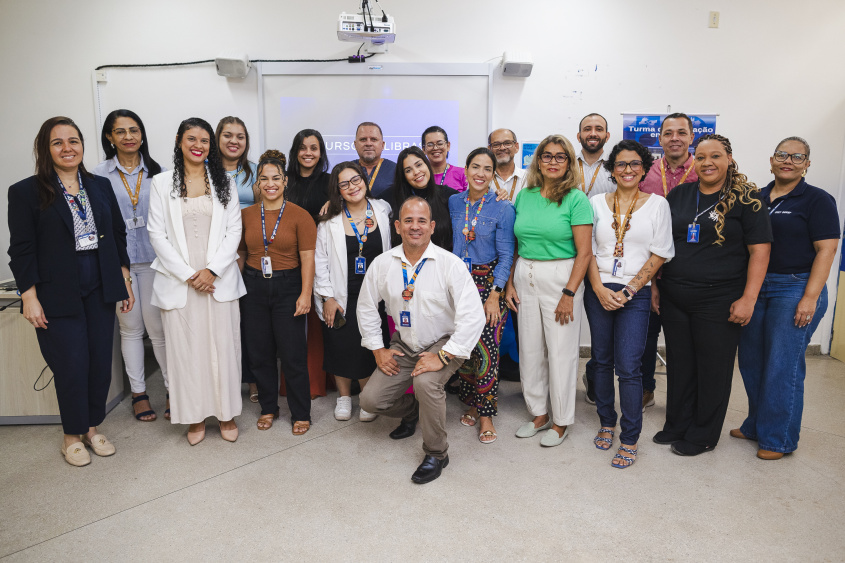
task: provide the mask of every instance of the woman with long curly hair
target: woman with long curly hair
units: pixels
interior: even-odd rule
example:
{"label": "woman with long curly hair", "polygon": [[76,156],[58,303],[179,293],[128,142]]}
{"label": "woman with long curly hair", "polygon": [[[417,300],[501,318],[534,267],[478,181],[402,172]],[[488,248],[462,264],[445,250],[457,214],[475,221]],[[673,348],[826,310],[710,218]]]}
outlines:
{"label": "woman with long curly hair", "polygon": [[239,433],[233,418],[241,413],[240,381],[241,377],[240,320],[238,300],[246,292],[236,262],[242,227],[236,189],[225,168],[210,124],[199,118],[188,118],[180,124],[176,137],[173,172],[161,172],[152,181],[148,223],[149,237],[157,256],[151,267],[155,270],[152,303],[162,310],[171,401],[171,419],[173,424],[190,424],[187,435],[190,444],[195,445],[205,438],[205,419],[213,415],[219,420],[222,439],[234,442]]}
{"label": "woman with long curly hair", "polygon": [[674,454],[692,456],[713,450],[719,440],[729,401],[735,358],[742,327],[749,324],[767,268],[772,239],[768,214],[761,201],[757,187],[738,171],[729,140],[717,133],[701,136],[694,155],[694,165],[699,181],[678,186],[666,196],[672,215],[672,231],[676,257],[664,265],[659,283],[659,302],[652,305],[662,316],[667,348],[667,401],[665,426],[653,439],[656,444],[670,444]]}
{"label": "woman with long curly hair", "polygon": [[508,307],[519,314],[519,344],[523,393],[532,418],[517,430],[516,437],[527,438],[545,430],[540,443],[544,446],[556,446],[562,443],[574,419],[576,379],[579,357],[579,339],[584,288],[583,281],[592,257],[591,249],[593,213],[587,196],[577,188],[580,178],[572,166],[576,158],[571,142],[560,134],[547,136],[538,146],[528,171],[525,188],[519,192],[515,201],[516,217],[514,227],[516,239],[516,258],[504,293]]}

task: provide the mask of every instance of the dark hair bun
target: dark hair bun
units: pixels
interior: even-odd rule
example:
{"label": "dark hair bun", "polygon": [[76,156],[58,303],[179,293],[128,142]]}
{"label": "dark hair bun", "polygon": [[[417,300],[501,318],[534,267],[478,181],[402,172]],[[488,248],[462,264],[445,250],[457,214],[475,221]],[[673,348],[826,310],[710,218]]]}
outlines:
{"label": "dark hair bun", "polygon": [[283,168],[286,167],[287,161],[286,156],[280,151],[271,149],[264,152],[261,156],[259,160],[259,164],[264,164],[268,162],[277,161],[281,162]]}

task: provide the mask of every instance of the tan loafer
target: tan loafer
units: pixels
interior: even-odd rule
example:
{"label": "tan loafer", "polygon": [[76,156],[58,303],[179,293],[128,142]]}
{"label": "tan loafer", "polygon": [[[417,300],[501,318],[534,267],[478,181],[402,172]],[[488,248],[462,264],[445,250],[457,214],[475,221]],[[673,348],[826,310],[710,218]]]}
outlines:
{"label": "tan loafer", "polygon": [[63,444],[60,449],[61,453],[69,464],[79,467],[87,465],[91,463],[91,458],[82,442],[76,442],[65,448]]}
{"label": "tan loafer", "polygon": [[737,428],[738,429],[733,429],[729,431],[729,435],[732,437],[739,439],[743,439],[748,440],[748,439],[741,431],[741,429]]}
{"label": "tan loafer", "polygon": [[96,455],[103,457],[112,456],[116,450],[113,444],[102,434],[96,434],[90,439],[86,436],[82,436],[82,442],[93,450]]}
{"label": "tan loafer", "polygon": [[762,449],[758,449],[757,457],[764,460],[777,460],[781,459],[785,454],[781,452],[776,452]]}

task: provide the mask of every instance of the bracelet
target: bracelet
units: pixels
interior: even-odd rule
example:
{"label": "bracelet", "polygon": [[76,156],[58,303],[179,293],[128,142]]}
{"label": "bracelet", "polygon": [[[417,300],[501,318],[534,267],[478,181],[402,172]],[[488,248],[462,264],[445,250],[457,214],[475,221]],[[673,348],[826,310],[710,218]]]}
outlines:
{"label": "bracelet", "polygon": [[445,352],[441,349],[438,353],[437,355],[439,359],[444,366],[444,367],[448,366],[449,360]]}
{"label": "bracelet", "polygon": [[574,297],[575,296],[575,292],[572,291],[565,287],[564,287],[562,291],[563,294],[570,297]]}
{"label": "bracelet", "polygon": [[133,282],[131,276],[129,277],[125,277],[123,278],[125,282],[127,282],[131,285]]}
{"label": "bracelet", "polygon": [[216,278],[219,277],[216,273],[209,268],[205,268]]}

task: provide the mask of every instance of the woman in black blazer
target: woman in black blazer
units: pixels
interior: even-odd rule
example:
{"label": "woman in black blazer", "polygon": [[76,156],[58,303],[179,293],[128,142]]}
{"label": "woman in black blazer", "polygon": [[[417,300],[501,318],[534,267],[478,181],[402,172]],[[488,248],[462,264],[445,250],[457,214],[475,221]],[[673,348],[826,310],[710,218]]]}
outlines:
{"label": "woman in black blazer", "polygon": [[70,465],[81,466],[91,463],[86,444],[99,456],[113,455],[115,448],[96,428],[104,419],[111,374],[115,303],[122,301],[121,312],[130,312],[134,303],[126,244],[125,226],[113,192],[107,179],[88,174],[82,163],[84,144],[82,133],[73,121],[66,117],[53,117],[43,124],[35,140],[36,175],[10,186],[8,194],[11,269],[22,298],[22,314],[35,328],[42,354],[53,373],[62,423],[65,435],[61,451]]}

